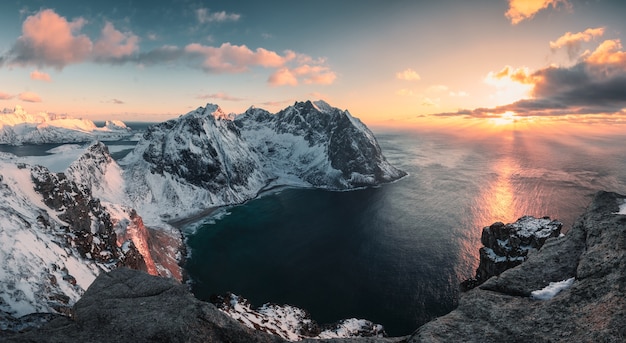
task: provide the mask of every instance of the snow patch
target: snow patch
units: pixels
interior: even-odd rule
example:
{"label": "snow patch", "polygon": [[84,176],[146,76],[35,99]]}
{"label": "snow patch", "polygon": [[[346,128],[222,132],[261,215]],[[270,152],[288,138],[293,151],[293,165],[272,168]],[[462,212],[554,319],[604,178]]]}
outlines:
{"label": "snow patch", "polygon": [[566,280],[555,282],[550,282],[548,286],[544,287],[543,289],[537,290],[531,292],[531,298],[539,300],[550,300],[560,292],[571,287],[575,280],[574,276]]}

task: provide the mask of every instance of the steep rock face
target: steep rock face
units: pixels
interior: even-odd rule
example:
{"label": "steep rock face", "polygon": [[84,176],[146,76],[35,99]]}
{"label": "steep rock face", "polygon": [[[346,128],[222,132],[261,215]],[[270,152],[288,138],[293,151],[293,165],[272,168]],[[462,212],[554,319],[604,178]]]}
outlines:
{"label": "steep rock face", "polygon": [[264,110],[253,108],[238,116],[226,115],[215,105],[209,104],[178,118],[150,127],[137,146],[122,162],[131,203],[144,218],[158,218],[169,221],[192,216],[210,207],[239,203],[252,198],[269,186],[286,185],[340,189],[377,185],[400,178],[407,174],[390,165],[384,157],[373,134],[356,118],[323,102],[308,101],[295,104],[274,115]]}
{"label": "steep rock face", "polygon": [[109,270],[116,266],[128,266],[141,269],[145,268],[144,260],[131,241],[119,247],[109,213],[97,199],[93,198],[88,190],[67,179],[63,173],[52,173],[42,167],[32,167],[15,161],[15,157],[3,154],[0,158],[0,224],[0,258],[3,262],[0,267],[0,312],[4,312],[8,317],[16,317],[35,312],[66,312],[102,270]]}
{"label": "steep rock face", "polygon": [[[246,327],[228,316],[211,304],[198,300],[182,285],[171,279],[155,277],[138,271],[122,268],[100,275],[72,310],[71,317],[58,317],[42,327],[22,333],[3,336],[5,342],[119,342],[123,341],[146,342],[287,342],[280,337]],[[365,338],[361,340],[313,340],[305,342],[399,342],[401,339]]]}
{"label": "steep rock face", "polygon": [[241,128],[243,136],[258,150],[264,152],[264,165],[269,174],[280,176],[283,171],[315,186],[340,189],[374,185],[395,180],[406,175],[403,171],[398,170],[387,162],[372,132],[359,120],[346,111],[339,110],[322,101],[297,102],[274,115],[261,109],[252,108],[236,118],[235,123]]}
{"label": "steep rock face", "polygon": [[481,284],[491,277],[499,275],[503,272],[520,264],[528,258],[528,254],[541,248],[547,239],[559,236],[563,224],[548,217],[536,218],[530,216],[525,216],[518,219],[515,223],[505,224],[498,222],[483,228],[481,239],[483,246],[479,249],[480,262],[476,272],[476,276],[463,282],[461,286],[463,290],[471,289]]}
{"label": "steep rock face", "polygon": [[175,217],[184,217],[209,207],[242,202],[255,196],[264,185],[267,177],[263,172],[257,155],[242,139],[239,131],[232,121],[227,119],[216,105],[207,105],[178,118],[150,127],[134,150],[122,163],[125,167],[127,184],[132,203],[146,219],[149,213],[166,220]]}
{"label": "steep rock face", "polygon": [[[92,197],[90,188],[81,187],[74,182],[67,179],[64,173],[51,173],[45,167],[35,166],[31,170],[32,179],[35,187],[35,191],[41,194],[46,205],[57,212],[58,218],[69,224],[65,229],[68,233],[67,238],[70,244],[77,249],[82,258],[95,260],[97,262],[114,266],[127,266],[137,269],[146,270],[144,259],[130,240],[123,248],[117,245],[117,236],[112,223],[110,215],[97,198]],[[47,222],[44,217],[44,227]]]}
{"label": "steep rock face", "polygon": [[117,246],[124,246],[128,241],[132,242],[145,261],[147,271],[151,274],[172,277],[182,280],[182,272],[178,264],[181,258],[180,251],[183,245],[181,233],[174,229],[163,225],[151,228],[145,226],[142,218],[135,209],[127,205],[130,202],[125,192],[126,185],[122,169],[112,158],[106,145],[100,142],[96,142],[88,147],[83,155],[82,155],[68,167],[65,173],[68,179],[92,193],[93,197],[98,199],[110,214],[110,219],[117,237]]}
{"label": "steep rock face", "polygon": [[[626,215],[617,214],[626,201],[626,196],[607,192],[599,192],[584,214],[578,219],[571,230],[563,237],[548,239],[540,250],[530,255],[527,261],[488,280],[482,285],[462,295],[457,309],[448,314],[422,326],[411,338],[409,342],[504,342],[622,342],[626,336],[626,252]],[[553,297],[539,296],[551,290]]]}

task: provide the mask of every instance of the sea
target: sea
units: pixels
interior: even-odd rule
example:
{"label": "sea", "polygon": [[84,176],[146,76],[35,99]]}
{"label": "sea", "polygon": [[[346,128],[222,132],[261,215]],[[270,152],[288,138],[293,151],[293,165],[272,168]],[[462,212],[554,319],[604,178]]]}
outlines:
{"label": "sea", "polygon": [[243,204],[222,209],[186,229],[190,257],[185,266],[190,278],[193,291],[198,298],[208,300],[211,296],[231,292],[247,298],[254,307],[267,303],[290,304],[307,310],[317,323],[332,323],[345,318],[364,318],[383,325],[390,336],[408,335],[427,321],[450,312],[458,303],[460,282],[474,275],[478,260],[482,228],[498,221],[509,223],[524,215],[547,216],[563,222],[566,233],[599,189],[626,193],[626,136],[557,134],[552,132],[510,131],[491,135],[455,134],[442,132],[374,130],[384,154],[393,165],[409,173],[404,179],[378,187],[340,192],[315,189],[280,189]]}
{"label": "sea", "polygon": [[[563,233],[568,231],[599,189],[626,194],[626,135],[578,134],[513,130],[491,134],[470,132],[373,129],[385,156],[394,166],[408,172],[407,176],[395,182],[376,187],[342,192],[315,189],[287,188],[275,189],[243,204],[220,208],[207,217],[183,227],[189,252],[185,266],[194,295],[203,300],[229,292],[246,297],[254,307],[265,303],[288,304],[305,309],[319,324],[328,324],[347,318],[364,318],[383,325],[390,336],[409,335],[422,324],[454,309],[460,296],[459,283],[474,274],[478,263],[481,229],[497,221],[512,222],[524,215],[549,216],[564,223]],[[26,146],[0,146],[0,150],[23,156],[47,155],[59,145]],[[117,160],[127,154],[136,142],[108,142]],[[144,124],[134,123],[135,130],[145,128]]]}

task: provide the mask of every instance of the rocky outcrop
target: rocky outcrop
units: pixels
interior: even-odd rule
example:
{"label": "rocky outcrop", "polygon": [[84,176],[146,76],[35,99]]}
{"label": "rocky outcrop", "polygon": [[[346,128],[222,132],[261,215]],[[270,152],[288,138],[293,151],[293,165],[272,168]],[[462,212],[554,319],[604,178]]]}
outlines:
{"label": "rocky outcrop", "polygon": [[[101,274],[74,307],[70,317],[57,317],[45,326],[22,333],[5,336],[4,340],[8,342],[241,342],[286,342],[280,337],[246,327],[228,316],[211,304],[196,299],[188,290],[186,286],[169,279],[151,276],[142,272],[121,268],[105,274]],[[361,342],[396,342],[400,339],[370,338]],[[353,340],[335,340],[331,342],[350,342]],[[315,340],[312,342],[325,342],[326,340]]]}
{"label": "rocky outcrop", "polygon": [[211,300],[219,309],[246,326],[258,330],[274,334],[291,341],[297,341],[307,338],[339,338],[362,337],[387,337],[383,326],[364,319],[358,319],[354,318],[342,320],[336,323],[328,325],[320,325],[312,319],[307,311],[294,306],[268,303],[256,308],[251,305],[247,299],[230,293],[220,296],[215,296]]}
{"label": "rocky outcrop", "polygon": [[520,264],[528,258],[528,254],[541,248],[548,238],[558,237],[561,233],[562,223],[548,217],[536,218],[529,216],[523,216],[513,223],[505,224],[498,222],[483,228],[481,239],[482,246],[479,251],[480,260],[475,277],[461,282],[461,289],[465,291],[473,288],[481,284],[491,277],[499,275],[503,272]]}
{"label": "rocky outcrop", "polygon": [[[68,245],[75,247],[82,258],[113,266],[125,266],[142,270],[147,270],[143,257],[139,252],[132,241],[126,241],[124,245],[118,246],[116,233],[109,213],[101,204],[99,199],[92,197],[90,189],[77,184],[66,177],[64,173],[53,173],[41,166],[33,166],[31,170],[31,176],[35,187],[35,191],[41,194],[46,205],[56,212],[57,217],[70,225],[63,228],[67,231],[66,237]],[[48,219],[42,214],[39,219],[45,227],[49,226]]]}
{"label": "rocky outcrop", "polygon": [[[626,227],[626,215],[617,214],[626,197],[615,193],[599,192],[586,211],[576,222],[570,231],[563,237],[548,239],[540,250],[530,254],[527,261],[488,280],[480,286],[461,295],[458,308],[450,313],[424,325],[411,338],[409,342],[623,342],[626,338]],[[551,288],[559,293],[552,297],[533,296]]]}
{"label": "rocky outcrop", "polygon": [[[379,337],[309,340],[303,342],[566,342],[623,342],[626,335],[626,215],[626,196],[601,191],[566,236],[547,239],[541,250],[529,253],[527,261],[487,280],[484,284],[461,295],[458,309],[423,326],[411,337],[383,338]],[[17,334],[0,333],[0,337],[9,342],[61,342],[74,341],[107,342],[129,341],[140,342],[284,342],[283,338],[245,327],[210,304],[196,299],[184,286],[171,279],[150,276],[142,272],[125,269],[117,269],[112,272],[100,275],[70,313],[71,317],[57,317],[42,327]]]}

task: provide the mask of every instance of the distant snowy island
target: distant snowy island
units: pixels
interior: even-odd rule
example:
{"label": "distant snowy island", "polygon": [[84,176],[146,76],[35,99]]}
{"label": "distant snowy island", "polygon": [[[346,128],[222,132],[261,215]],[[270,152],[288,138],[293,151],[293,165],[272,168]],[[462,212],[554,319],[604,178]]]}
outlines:
{"label": "distant snowy island", "polygon": [[21,106],[17,106],[13,109],[4,109],[0,114],[0,144],[18,145],[25,144],[64,143],[87,142],[95,140],[111,141],[131,138],[134,132],[121,121],[117,120],[106,121],[103,127],[97,127],[92,120],[74,118],[66,115],[56,115],[43,112],[35,114],[28,114]]}

